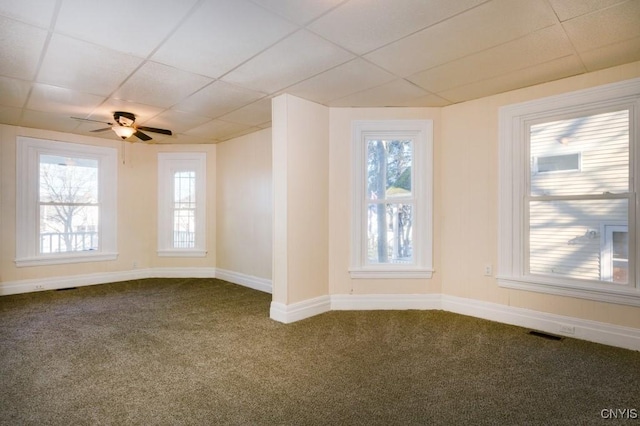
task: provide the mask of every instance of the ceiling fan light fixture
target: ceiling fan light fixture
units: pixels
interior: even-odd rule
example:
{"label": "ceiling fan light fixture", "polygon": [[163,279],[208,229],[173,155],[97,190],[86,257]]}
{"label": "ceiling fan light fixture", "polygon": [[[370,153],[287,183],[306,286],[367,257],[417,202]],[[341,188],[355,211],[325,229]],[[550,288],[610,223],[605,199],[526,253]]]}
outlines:
{"label": "ceiling fan light fixture", "polygon": [[130,137],[135,133],[135,129],[131,127],[117,126],[113,126],[112,129],[118,136],[124,140]]}

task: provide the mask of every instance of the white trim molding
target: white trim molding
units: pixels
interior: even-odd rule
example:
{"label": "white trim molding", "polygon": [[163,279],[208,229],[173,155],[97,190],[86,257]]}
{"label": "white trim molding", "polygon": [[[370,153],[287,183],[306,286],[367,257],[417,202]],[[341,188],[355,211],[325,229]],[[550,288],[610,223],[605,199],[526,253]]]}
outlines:
{"label": "white trim molding", "polygon": [[287,305],[275,302],[271,304],[271,318],[282,323],[290,323],[333,310],[441,310],[549,333],[637,351],[640,351],[640,329],[576,318],[478,300],[438,294],[337,294],[329,296],[323,296]]}
{"label": "white trim molding", "polygon": [[267,293],[272,293],[272,280],[258,277],[241,273],[218,268],[217,267],[215,277],[219,279]]}
{"label": "white trim molding", "polygon": [[290,304],[286,304],[279,302],[271,302],[270,313],[270,318],[276,321],[287,324],[327,312],[331,310],[331,298],[327,295]]}

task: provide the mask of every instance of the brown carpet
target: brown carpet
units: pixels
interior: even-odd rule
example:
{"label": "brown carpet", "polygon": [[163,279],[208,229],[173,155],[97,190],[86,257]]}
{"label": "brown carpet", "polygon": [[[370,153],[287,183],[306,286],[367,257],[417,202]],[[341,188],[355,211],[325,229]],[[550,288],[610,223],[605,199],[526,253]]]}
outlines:
{"label": "brown carpet", "polygon": [[630,409],[640,411],[640,353],[571,339],[555,341],[529,335],[529,330],[440,311],[383,311],[331,312],[286,326],[268,319],[270,295],[214,279],[151,279],[65,290],[0,297],[0,425],[124,425],[129,424],[152,425],[393,425],[458,424],[538,425],[639,424],[639,419],[603,420],[602,409]]}

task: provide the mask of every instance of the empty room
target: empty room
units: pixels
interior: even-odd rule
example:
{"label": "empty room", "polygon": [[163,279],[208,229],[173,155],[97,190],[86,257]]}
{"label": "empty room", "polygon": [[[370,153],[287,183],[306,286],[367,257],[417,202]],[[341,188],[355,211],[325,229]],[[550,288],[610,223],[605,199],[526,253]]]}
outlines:
{"label": "empty room", "polygon": [[637,424],[640,416],[640,2],[635,0],[0,0],[0,424],[228,424],[232,425],[403,424]]}

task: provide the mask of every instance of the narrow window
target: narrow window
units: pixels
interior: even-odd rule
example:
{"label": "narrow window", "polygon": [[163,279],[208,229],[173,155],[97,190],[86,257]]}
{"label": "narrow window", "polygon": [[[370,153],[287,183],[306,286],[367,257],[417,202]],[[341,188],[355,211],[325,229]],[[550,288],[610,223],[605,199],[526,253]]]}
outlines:
{"label": "narrow window", "polygon": [[158,160],[158,252],[159,256],[204,256],[206,252],[206,216],[205,212],[206,204],[206,153],[158,153]]}

